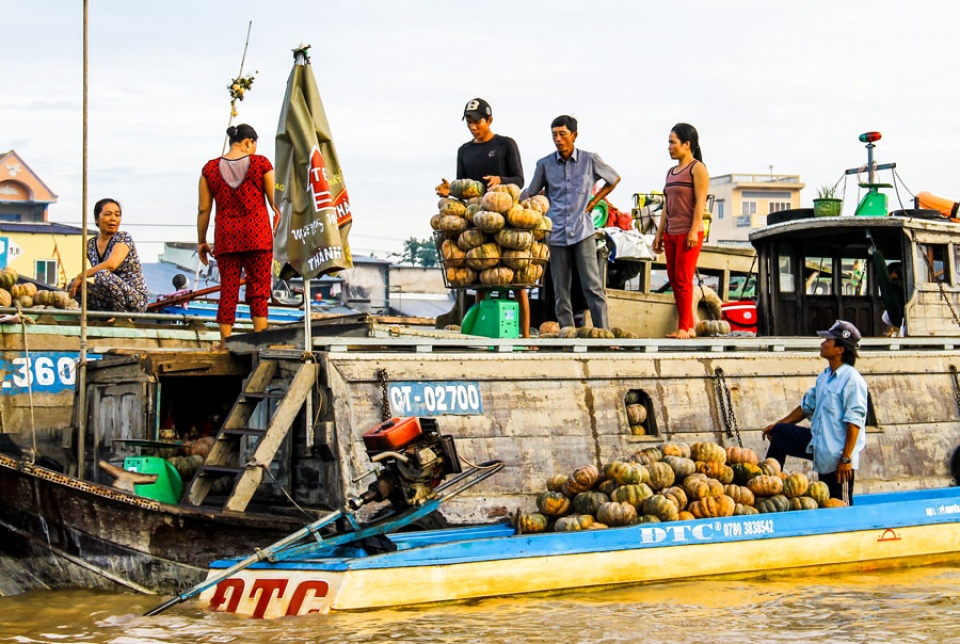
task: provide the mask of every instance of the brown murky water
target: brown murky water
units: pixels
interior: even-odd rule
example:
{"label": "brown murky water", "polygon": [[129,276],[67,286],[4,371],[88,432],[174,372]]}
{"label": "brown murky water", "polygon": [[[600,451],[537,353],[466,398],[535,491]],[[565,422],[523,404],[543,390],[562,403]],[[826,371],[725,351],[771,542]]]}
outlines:
{"label": "brown murky water", "polygon": [[756,643],[935,643],[960,641],[960,565],[783,580],[689,582],[541,597],[501,599],[412,610],[388,610],[355,614],[318,615],[271,621],[257,621],[199,611],[193,602],[148,619],[140,614],[158,603],[153,597],[74,591],[38,592],[0,599],[0,642],[67,644],[72,642],[121,644],[182,642],[201,643],[333,642],[360,643],[409,642],[553,643],[558,642],[626,642],[647,644],[689,642]]}

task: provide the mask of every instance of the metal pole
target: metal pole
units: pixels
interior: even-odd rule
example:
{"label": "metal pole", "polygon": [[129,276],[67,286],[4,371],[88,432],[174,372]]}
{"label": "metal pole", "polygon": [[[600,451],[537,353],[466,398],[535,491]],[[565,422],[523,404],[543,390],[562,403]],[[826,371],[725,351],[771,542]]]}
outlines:
{"label": "metal pole", "polygon": [[88,212],[88,159],[87,155],[88,145],[88,24],[88,0],[84,0],[83,7],[82,68],[82,191],[81,276],[80,288],[81,293],[80,340],[77,382],[78,408],[78,437],[77,442],[78,478],[83,479],[85,474],[86,431],[86,364],[87,342],[87,286],[85,274],[85,263],[87,240]]}
{"label": "metal pole", "polygon": [[[312,299],[309,278],[304,278],[304,357],[309,353],[312,358],[312,342],[311,313]],[[305,402],[305,423],[306,427],[305,438],[305,450],[309,453],[312,451],[313,443],[314,419],[313,404],[313,392],[307,395]]]}

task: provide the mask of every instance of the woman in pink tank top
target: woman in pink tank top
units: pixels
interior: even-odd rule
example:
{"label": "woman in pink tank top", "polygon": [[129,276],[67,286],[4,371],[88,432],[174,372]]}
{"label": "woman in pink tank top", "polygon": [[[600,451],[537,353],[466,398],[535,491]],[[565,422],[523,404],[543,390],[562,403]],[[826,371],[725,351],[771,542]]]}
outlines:
{"label": "woman in pink tank top", "polygon": [[698,132],[693,126],[685,123],[678,123],[671,130],[668,141],[668,152],[678,164],[668,171],[664,191],[666,203],[654,241],[654,251],[665,254],[667,270],[678,312],[678,329],[666,337],[684,339],[695,337],[693,308],[693,279],[704,235],[703,220],[709,183],[709,174],[702,160]]}

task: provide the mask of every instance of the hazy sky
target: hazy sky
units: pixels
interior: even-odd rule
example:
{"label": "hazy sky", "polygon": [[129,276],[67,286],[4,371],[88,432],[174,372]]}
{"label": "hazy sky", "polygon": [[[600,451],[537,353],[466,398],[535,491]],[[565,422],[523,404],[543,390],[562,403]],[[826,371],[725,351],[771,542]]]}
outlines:
{"label": "hazy sky", "polygon": [[[665,144],[672,124],[684,120],[697,126],[710,175],[771,172],[801,175],[806,206],[817,188],[866,160],[857,136],[868,129],[883,132],[876,159],[895,162],[908,188],[960,199],[960,67],[957,4],[940,2],[551,1],[345,1],[89,0],[89,202],[111,195],[124,205],[124,224],[149,260],[162,240],[196,241],[196,185],[203,162],[220,154],[230,111],[227,84],[238,72],[249,20],[253,22],[245,72],[259,71],[252,90],[239,106],[239,122],[251,123],[260,133],[260,153],[273,158],[273,139],[292,60],[291,49],[303,42],[312,44],[313,66],[339,153],[355,217],[350,240],[354,253],[385,256],[409,237],[428,237],[436,203],[433,188],[441,177],[454,178],[456,148],[470,137],[460,117],[466,100],[481,95],[494,106],[493,130],[517,140],[528,180],[538,158],[553,151],[548,124],[557,114],[570,113],[580,119],[579,147],[599,153],[624,179],[609,199],[621,209],[629,208],[633,193],[659,189],[670,163]],[[82,0],[38,0],[3,4],[4,55],[0,60],[0,151],[14,148],[60,198],[50,210],[50,220],[78,224],[81,220]]]}

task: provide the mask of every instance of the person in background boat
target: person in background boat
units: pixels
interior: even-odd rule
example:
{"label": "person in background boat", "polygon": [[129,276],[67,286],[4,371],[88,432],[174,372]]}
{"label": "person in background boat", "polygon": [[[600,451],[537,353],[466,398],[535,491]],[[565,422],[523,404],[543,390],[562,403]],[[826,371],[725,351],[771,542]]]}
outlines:
{"label": "person in background boat", "polygon": [[[221,337],[221,349],[225,348],[224,342],[232,333],[239,296],[241,269],[246,273],[246,301],[249,305],[255,333],[267,327],[268,303],[271,295],[272,277],[271,273],[273,237],[280,215],[274,199],[275,180],[273,166],[267,158],[256,154],[258,135],[250,125],[243,124],[227,128],[230,146],[226,154],[205,163],[199,182],[198,227],[198,255],[206,266],[210,255],[216,256],[221,278],[221,289],[217,316]],[[214,202],[216,206],[215,240],[212,250],[206,237]],[[272,226],[266,207],[268,203],[274,214]]]}
{"label": "person in background boat", "polygon": [[695,337],[693,309],[693,279],[704,236],[703,215],[705,211],[709,182],[709,174],[703,161],[698,132],[693,126],[686,123],[677,123],[670,132],[668,140],[668,151],[671,158],[677,161],[676,166],[667,171],[665,190],[665,205],[654,240],[654,252],[665,254],[668,275],[678,312],[678,329],[666,337],[684,339]]}
{"label": "person in background boat", "polygon": [[118,201],[111,198],[103,198],[94,205],[94,219],[99,231],[97,236],[88,240],[86,251],[86,258],[91,267],[74,278],[67,287],[71,297],[78,297],[82,278],[94,278],[88,285],[88,309],[98,311],[145,312],[148,302],[148,291],[134,242],[129,233],[119,230],[123,212]]}
{"label": "person in background boat", "polygon": [[[463,117],[473,138],[458,149],[456,179],[469,179],[484,182],[488,188],[502,184],[514,184],[522,188],[524,180],[521,159],[517,145],[513,139],[493,133],[490,127],[493,121],[492,110],[488,102],[481,98],[476,98],[469,101],[464,108]],[[443,197],[450,196],[450,183],[445,177],[436,188],[437,195]]]}
{"label": "person in background boat", "polygon": [[[886,266],[889,279],[889,287],[892,303],[896,305],[892,310],[884,310],[881,319],[885,326],[884,336],[892,337],[905,336],[906,330],[903,315],[903,293],[902,262],[895,261]],[[885,284],[880,283],[882,290]]]}
{"label": "person in background boat", "polygon": [[[828,330],[817,332],[823,339],[819,354],[828,361],[828,366],[818,377],[815,384],[803,397],[799,406],[778,422],[768,426],[762,430],[764,439],[771,441],[766,457],[776,459],[782,467],[788,455],[813,461],[813,468],[828,486],[832,497],[842,499],[852,505],[855,471],[859,466],[859,456],[866,443],[864,427],[866,422],[867,404],[867,386],[862,376],[856,371],[857,347],[861,334],[853,324],[839,320]],[[796,424],[806,418],[810,419],[810,428],[802,427]]]}
{"label": "person in background boat", "polygon": [[[550,204],[547,214],[553,225],[547,241],[550,249],[549,265],[555,292],[555,311],[560,327],[575,326],[571,300],[572,271],[575,264],[579,274],[583,291],[594,327],[609,328],[609,323],[605,290],[600,274],[596,252],[595,231],[592,215],[593,208],[616,187],[620,180],[619,174],[596,154],[575,147],[578,130],[577,120],[567,114],[553,119],[551,129],[556,152],[539,160],[530,183],[520,196],[524,198],[545,191]],[[600,179],[605,184],[593,195],[593,188]]]}
{"label": "person in background boat", "polygon": [[[162,294],[158,296],[158,301],[170,300],[179,296],[187,294],[191,292],[191,290],[187,288],[188,282],[187,277],[181,273],[177,273],[172,279],[172,283],[175,290],[169,294]],[[189,310],[189,305],[187,301],[174,305],[175,308],[181,308],[185,310]]]}

